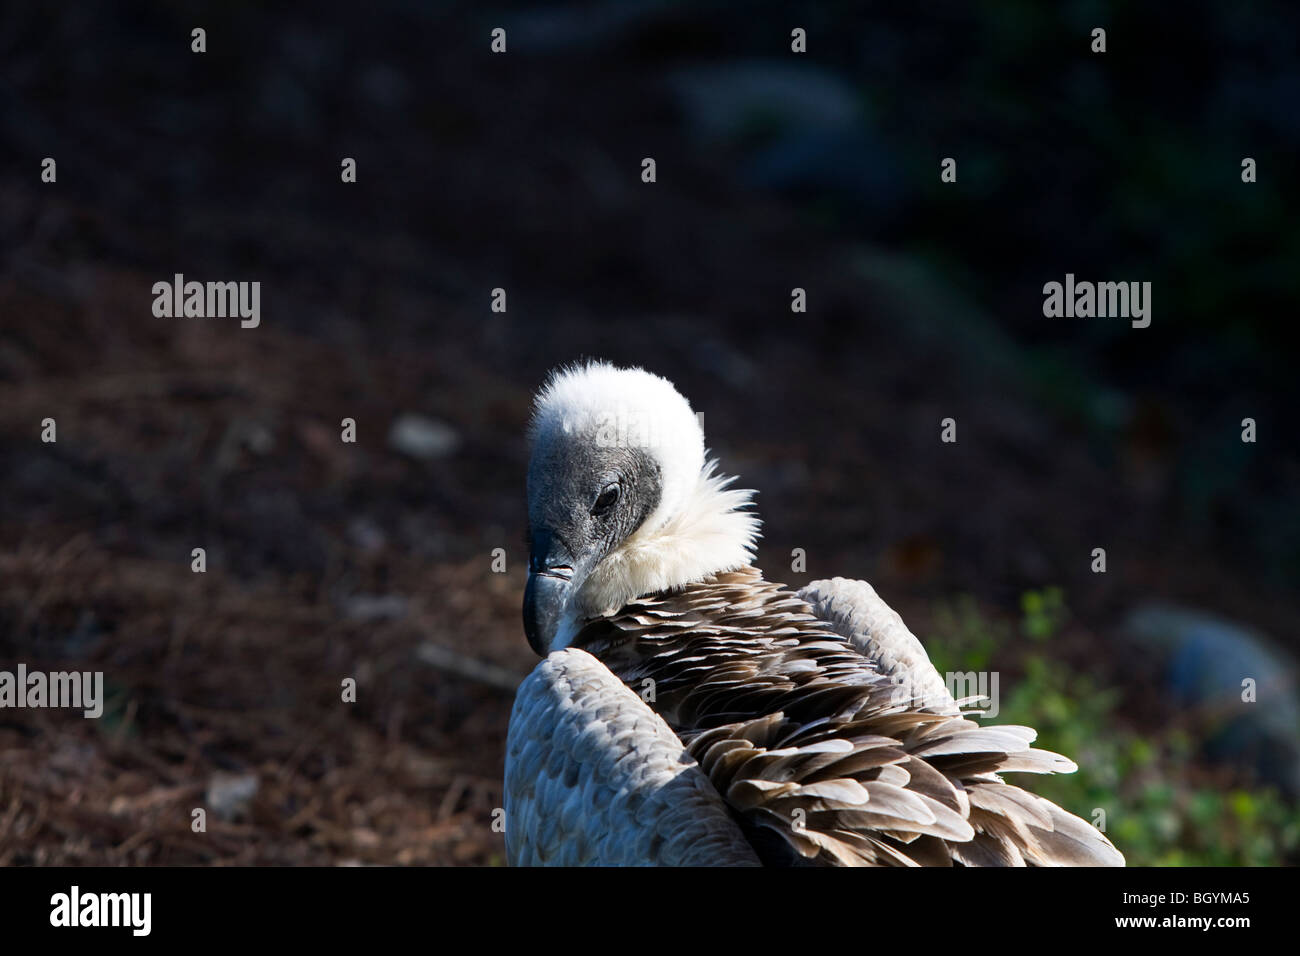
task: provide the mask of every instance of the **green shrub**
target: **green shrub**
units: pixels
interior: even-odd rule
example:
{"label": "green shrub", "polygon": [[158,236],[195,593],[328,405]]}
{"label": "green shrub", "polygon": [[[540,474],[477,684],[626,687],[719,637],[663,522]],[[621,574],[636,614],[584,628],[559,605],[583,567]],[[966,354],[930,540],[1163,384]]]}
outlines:
{"label": "green shrub", "polygon": [[936,608],[934,628],[925,643],[939,671],[1000,671],[999,713],[992,722],[1025,724],[1039,730],[1037,746],[1069,756],[1080,768],[1075,774],[1045,776],[1015,775],[1015,781],[1094,823],[1104,811],[1106,832],[1132,865],[1277,865],[1293,862],[1300,847],[1300,814],[1274,791],[1222,782],[1222,773],[1199,763],[1194,743],[1182,729],[1135,729],[1127,723],[1120,709],[1123,699],[1122,689],[1098,686],[1097,679],[1051,655],[1051,640],[1069,619],[1061,590],[1053,588],[1023,594],[1019,628],[986,617],[969,597]]}

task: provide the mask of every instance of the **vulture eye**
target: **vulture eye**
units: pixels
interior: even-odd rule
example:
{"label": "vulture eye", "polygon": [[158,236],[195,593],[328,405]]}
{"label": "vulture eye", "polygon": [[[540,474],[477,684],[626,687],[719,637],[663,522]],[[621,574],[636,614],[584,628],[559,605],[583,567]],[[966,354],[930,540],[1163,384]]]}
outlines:
{"label": "vulture eye", "polygon": [[611,484],[604,489],[596,500],[591,510],[592,515],[601,515],[610,510],[618,500],[620,493],[620,487],[616,484]]}

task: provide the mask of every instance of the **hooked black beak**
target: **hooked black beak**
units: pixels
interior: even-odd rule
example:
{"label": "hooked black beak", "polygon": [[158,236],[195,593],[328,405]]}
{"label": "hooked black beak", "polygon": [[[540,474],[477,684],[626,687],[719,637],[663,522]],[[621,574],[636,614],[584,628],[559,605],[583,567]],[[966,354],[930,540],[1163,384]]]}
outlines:
{"label": "hooked black beak", "polygon": [[530,550],[529,575],[524,596],[523,613],[525,633],[530,646],[540,656],[545,656],[558,628],[573,582],[574,569],[572,555],[561,540],[545,529],[533,533]]}

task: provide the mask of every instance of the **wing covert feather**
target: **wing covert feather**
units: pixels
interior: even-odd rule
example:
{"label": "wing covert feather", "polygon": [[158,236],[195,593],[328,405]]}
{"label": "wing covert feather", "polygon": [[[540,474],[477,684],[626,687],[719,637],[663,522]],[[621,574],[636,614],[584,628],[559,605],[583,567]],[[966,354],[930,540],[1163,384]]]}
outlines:
{"label": "wing covert feather", "polygon": [[796,593],[811,606],[817,618],[827,622],[836,633],[847,639],[854,648],[876,663],[881,673],[909,686],[918,704],[936,710],[956,712],[957,706],[942,677],[932,664],[924,647],[894,610],[882,599],[868,582],[837,577],[810,583]]}
{"label": "wing covert feather", "polygon": [[598,660],[578,648],[552,652],[520,685],[509,723],[505,781],[507,861],[512,865],[758,865],[758,859],[713,786],[667,724]]}
{"label": "wing covert feather", "polygon": [[[1034,730],[1014,725],[981,725],[962,714],[917,641],[863,582],[846,582],[818,607],[763,579],[758,569],[742,568],[681,589],[643,597],[614,616],[588,624],[576,640],[631,689],[651,679],[657,691],[653,704],[731,809],[758,858],[769,864],[932,865],[941,860],[969,865],[1123,865],[1123,859],[1101,832],[1049,802],[1001,781],[1002,772],[1072,772],[1075,764],[1060,755],[1032,748]],[[914,671],[912,687],[902,687],[890,671]],[[917,698],[916,677],[933,692]],[[868,596],[869,604],[847,602],[844,595]]]}

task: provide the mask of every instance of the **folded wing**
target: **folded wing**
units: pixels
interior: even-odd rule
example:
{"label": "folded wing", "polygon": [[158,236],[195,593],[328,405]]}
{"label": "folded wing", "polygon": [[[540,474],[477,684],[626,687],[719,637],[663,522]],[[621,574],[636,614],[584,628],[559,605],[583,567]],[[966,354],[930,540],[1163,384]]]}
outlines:
{"label": "folded wing", "polygon": [[838,577],[811,583],[797,593],[809,604],[817,617],[827,622],[835,632],[848,640],[854,648],[876,664],[880,672],[911,690],[917,703],[932,709],[956,712],[958,707],[942,677],[932,664],[922,644],[907,627],[899,615],[883,601],[868,582]]}
{"label": "folded wing", "polygon": [[720,797],[673,731],[634,693],[590,654],[576,648],[554,652],[540,663],[518,689],[508,731],[505,784],[507,861],[512,865],[757,865],[759,861]]}
{"label": "folded wing", "polygon": [[[961,713],[915,638],[867,586],[835,588],[833,600],[808,602],[746,567],[679,590],[643,597],[611,618],[588,626],[578,640],[631,688],[647,682],[657,690],[654,705],[731,808],[763,862],[844,865],[1123,865],[1123,858],[1098,830],[1043,799],[1004,782],[999,774],[1011,772],[1073,772],[1076,765],[1060,755],[1031,747],[1037,732],[1022,726],[983,726]],[[917,685],[930,691],[917,699]]]}

